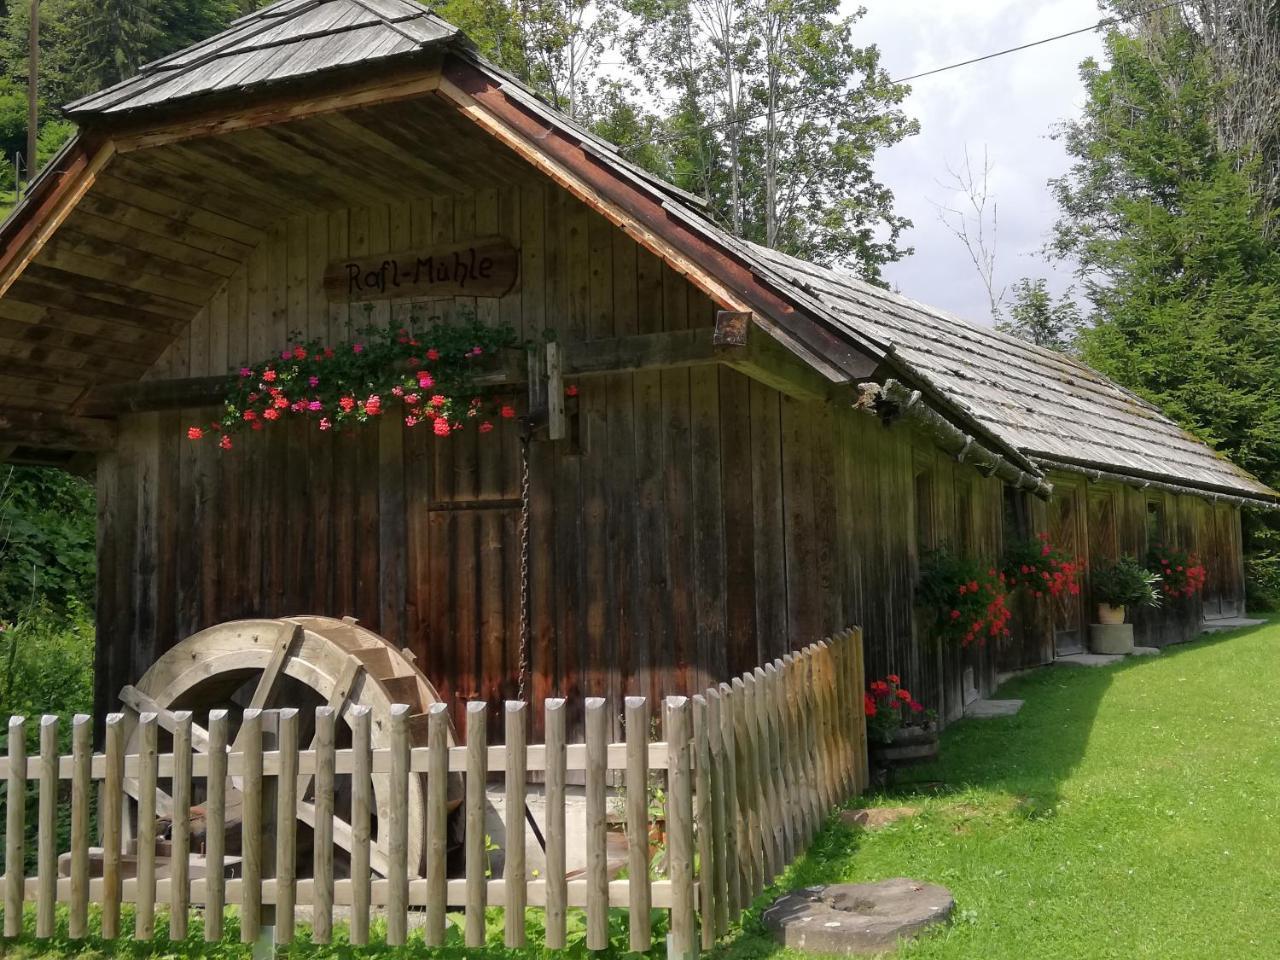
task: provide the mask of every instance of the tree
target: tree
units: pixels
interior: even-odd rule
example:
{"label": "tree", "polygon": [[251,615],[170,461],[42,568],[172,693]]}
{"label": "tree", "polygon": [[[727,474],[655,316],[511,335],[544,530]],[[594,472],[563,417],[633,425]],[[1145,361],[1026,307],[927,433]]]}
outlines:
{"label": "tree", "polygon": [[1077,335],[1082,322],[1079,309],[1069,292],[1054,300],[1050,294],[1044,279],[1023,278],[1010,287],[1010,301],[1006,313],[995,322],[996,329],[1037,345],[1062,352],[1070,352],[1074,349]]}
{"label": "tree", "polygon": [[900,108],[909,88],[891,83],[880,66],[877,47],[855,45],[852,32],[861,12],[842,17],[837,0],[625,0],[632,22],[627,45],[629,59],[655,99],[668,103],[671,167],[680,186],[702,195],[723,225],[749,239],[804,258],[851,267],[870,280],[879,281],[881,267],[910,253],[899,242],[910,222],[894,213],[892,191],[876,180],[871,165],[877,151],[915,133],[919,127]]}
{"label": "tree", "polygon": [[1254,184],[1260,158],[1224,146],[1216,131],[1215,112],[1220,94],[1212,59],[1196,34],[1172,17],[1163,31],[1111,32],[1106,39],[1109,68],[1088,60],[1081,69],[1088,97],[1082,119],[1064,129],[1066,147],[1075,161],[1067,175],[1052,184],[1062,210],[1053,241],[1057,253],[1075,258],[1091,309],[1091,326],[1080,336],[1084,358],[1097,368],[1155,402],[1175,418],[1269,482],[1280,483],[1280,364],[1275,363],[1275,344],[1280,341],[1280,255],[1268,237],[1275,217],[1258,199]]}
{"label": "tree", "polygon": [[999,221],[998,204],[990,189],[991,163],[984,148],[981,168],[976,171],[966,145],[963,163],[957,167],[947,164],[948,179],[941,184],[958,198],[953,205],[937,204],[939,220],[963,245],[982,283],[988,298],[991,321],[999,327],[1007,288],[997,287],[996,266]]}

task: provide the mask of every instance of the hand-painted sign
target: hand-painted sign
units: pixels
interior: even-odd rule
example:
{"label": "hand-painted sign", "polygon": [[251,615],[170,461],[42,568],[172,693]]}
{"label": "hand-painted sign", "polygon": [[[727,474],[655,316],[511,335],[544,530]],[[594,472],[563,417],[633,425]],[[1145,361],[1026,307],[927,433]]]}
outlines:
{"label": "hand-painted sign", "polygon": [[497,297],[514,290],[518,277],[519,251],[505,239],[492,237],[453,244],[428,247],[402,253],[355,257],[330,263],[326,270],[324,284],[329,300],[337,302],[354,302],[389,299],[464,296]]}

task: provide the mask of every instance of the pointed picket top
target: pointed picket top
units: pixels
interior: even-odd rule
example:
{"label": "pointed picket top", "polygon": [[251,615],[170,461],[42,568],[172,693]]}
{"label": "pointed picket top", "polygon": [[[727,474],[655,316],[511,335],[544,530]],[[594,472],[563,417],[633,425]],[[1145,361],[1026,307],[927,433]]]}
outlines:
{"label": "pointed picket top", "polygon": [[226,31],[143,67],[136,76],[66,106],[65,113],[77,119],[120,114],[205,95],[237,91],[359,64],[413,55],[429,48],[464,38],[459,30],[411,0],[281,0],[233,22]]}

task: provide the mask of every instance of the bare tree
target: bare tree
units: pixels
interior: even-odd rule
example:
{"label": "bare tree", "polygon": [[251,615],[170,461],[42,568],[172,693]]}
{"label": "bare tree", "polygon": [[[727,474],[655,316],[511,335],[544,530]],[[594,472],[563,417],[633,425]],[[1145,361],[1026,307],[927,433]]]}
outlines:
{"label": "bare tree", "polygon": [[996,285],[996,270],[998,227],[998,204],[990,188],[991,163],[984,145],[981,166],[975,169],[967,144],[962,164],[955,168],[948,162],[946,166],[947,178],[938,184],[950,192],[955,200],[954,205],[935,203],[940,221],[963,245],[987,293],[992,323],[1000,322],[1007,287]]}

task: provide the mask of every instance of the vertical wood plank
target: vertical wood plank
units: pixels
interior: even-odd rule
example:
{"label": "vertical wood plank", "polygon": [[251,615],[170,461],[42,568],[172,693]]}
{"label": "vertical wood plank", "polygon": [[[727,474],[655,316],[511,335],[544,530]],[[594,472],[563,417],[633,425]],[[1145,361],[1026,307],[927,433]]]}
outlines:
{"label": "vertical wood plank", "polygon": [[[721,683],[718,693],[720,708],[722,750],[724,819],[723,824],[725,855],[725,885],[730,916],[734,918],[747,906],[746,887],[742,874],[745,865],[741,862],[743,810],[740,803],[738,788],[738,753],[736,739],[736,722],[735,705],[738,699],[729,683]],[[721,935],[726,931],[718,930]]]}
{"label": "vertical wood plank", "polygon": [[[355,946],[367,946],[369,933],[371,881],[370,859],[373,798],[371,772],[372,767],[371,744],[371,709],[366,705],[360,704],[352,706],[348,715],[351,727],[353,762],[351,785],[351,876],[353,884],[349,940]],[[435,704],[432,709],[443,705]]]}
{"label": "vertical wood plank", "polygon": [[545,775],[546,805],[546,841],[547,891],[545,944],[548,949],[563,949],[566,939],[567,888],[566,879],[565,790],[567,754],[566,747],[566,712],[564,698],[549,698],[545,703],[544,710],[546,765]]}
{"label": "vertical wood plank", "polygon": [[686,697],[669,697],[666,702],[665,729],[669,758],[667,812],[669,867],[672,895],[670,955],[676,960],[697,957],[698,949],[694,881],[693,795],[690,750],[690,703]]}
{"label": "vertical wood plank", "polygon": [[391,803],[388,846],[389,889],[387,911],[387,942],[389,946],[403,946],[407,937],[408,881],[409,866],[407,861],[408,841],[408,810],[410,751],[409,721],[410,707],[405,704],[394,704],[391,709],[390,722],[391,767],[390,780],[390,795]]}
{"label": "vertical wood plank", "polygon": [[69,913],[69,937],[75,941],[86,936],[89,895],[89,827],[90,822],[92,742],[92,718],[83,714],[74,716],[72,727],[72,804],[70,837],[71,867],[71,899]]}
{"label": "vertical wood plank", "polygon": [[467,763],[465,809],[465,864],[466,880],[465,929],[464,933],[465,945],[472,948],[483,946],[485,941],[485,926],[487,854],[485,847],[484,821],[486,800],[485,787],[487,776],[487,706],[484,702],[472,701],[466,706],[466,737]]}
{"label": "vertical wood plank", "polygon": [[585,720],[587,765],[586,774],[586,810],[587,950],[602,950],[608,948],[608,894],[606,809],[608,720],[605,698],[591,697],[586,700]]}
{"label": "vertical wood plank", "polygon": [[715,942],[714,912],[718,901],[714,884],[714,850],[710,767],[711,763],[709,723],[706,696],[696,694],[693,699],[693,752],[694,788],[694,817],[697,860],[696,880],[698,893],[697,908],[703,949],[711,949]]}
{"label": "vertical wood plank", "polygon": [[120,932],[120,910],[122,891],[121,863],[122,839],[124,743],[124,716],[117,713],[108,715],[105,730],[105,775],[100,788],[100,813],[104,846],[103,865],[103,894],[101,927],[103,940],[117,939]]}
{"label": "vertical wood plank", "polygon": [[743,903],[748,904],[763,887],[763,855],[760,843],[759,804],[759,782],[756,772],[754,723],[749,722],[748,714],[751,704],[744,675],[732,681],[735,706],[734,711],[740,817],[740,860],[744,882]]}
{"label": "vertical wood plank", "polygon": [[427,862],[427,874],[429,893],[426,911],[424,937],[426,945],[432,947],[443,945],[446,931],[447,857],[448,729],[448,707],[442,703],[433,703],[428,710],[427,836],[428,849]]}
{"label": "vertical wood plank", "polygon": [[316,707],[313,746],[316,757],[316,772],[314,784],[313,875],[312,939],[318,943],[329,943],[332,937],[334,882],[334,843],[333,836],[335,781],[335,711],[328,705]]}
{"label": "vertical wood plank", "polygon": [[719,688],[711,688],[705,694],[707,705],[707,731],[710,757],[709,784],[711,803],[710,829],[712,854],[710,880],[715,892],[712,917],[707,917],[707,909],[703,907],[703,924],[713,928],[711,938],[712,942],[727,933],[730,916],[728,896],[728,851],[726,835],[726,771],[731,769],[727,761],[723,739],[722,700]]}
{"label": "vertical wood plank", "polygon": [[58,717],[50,715],[41,717],[39,738],[40,746],[37,854],[37,868],[38,874],[36,936],[43,939],[53,936],[55,927],[55,908],[57,896],[57,833],[58,765]]}
{"label": "vertical wood plank", "polygon": [[527,900],[526,848],[525,819],[527,765],[525,703],[518,701],[507,701],[505,709],[505,746],[506,764],[504,781],[506,820],[506,844],[504,866],[505,902],[504,906],[505,944],[508,950],[525,946],[525,911]]}
{"label": "vertical wood plank", "polygon": [[[870,783],[869,759],[866,722],[864,712],[855,710],[858,720],[858,729],[859,769],[861,773],[862,789],[866,789]],[[856,631],[855,661],[856,667],[856,679],[854,689],[854,695],[856,700],[867,687],[864,638],[863,630],[860,626]]]}
{"label": "vertical wood plank", "polygon": [[764,666],[764,672],[771,758],[771,775],[778,807],[775,829],[781,836],[782,856],[781,864],[783,868],[795,858],[797,844],[791,821],[790,784],[786,776],[785,739],[783,723],[783,702],[780,679],[776,663],[770,663]]}
{"label": "vertical wood plank", "polygon": [[137,858],[135,940],[150,940],[154,935],[154,915],[156,896],[156,808],[158,765],[158,715],[152,712],[143,712],[139,721],[139,762],[137,817]]}
{"label": "vertical wood plank", "polygon": [[649,786],[648,744],[649,740],[649,704],[645,697],[627,697],[625,704],[625,731],[627,752],[626,785],[626,833],[628,841],[628,900],[630,945],[632,952],[645,952],[652,946],[648,794]]}
{"label": "vertical wood plank", "polygon": [[244,711],[237,741],[243,759],[242,790],[242,874],[240,911],[241,923],[241,942],[248,944],[258,941],[261,925],[261,891],[263,875],[262,842],[264,823],[263,802],[262,711],[252,708]]}
{"label": "vertical wood plank", "polygon": [[276,839],[275,867],[276,887],[275,916],[275,943],[282,945],[291,943],[294,936],[296,899],[297,819],[299,780],[298,776],[299,714],[297,709],[286,708],[279,711],[277,738],[277,748],[280,763],[276,791],[277,806],[275,831]]}
{"label": "vertical wood plank", "polygon": [[222,939],[225,895],[224,867],[228,724],[227,710],[217,709],[209,713],[208,773],[206,789],[205,814],[206,893],[204,913],[204,934],[206,942],[216,942]]}
{"label": "vertical wood plank", "polygon": [[169,937],[172,942],[187,938],[190,901],[190,846],[192,795],[192,714],[188,711],[175,711],[172,716],[174,772],[172,780],[172,805],[170,887],[170,924]]}
{"label": "vertical wood plank", "polygon": [[745,687],[745,719],[750,739],[753,791],[755,841],[760,851],[758,864],[762,872],[756,877],[758,893],[776,877],[778,870],[771,817],[773,806],[770,799],[769,764],[767,730],[762,723],[763,697],[759,682],[753,671],[743,675]]}

